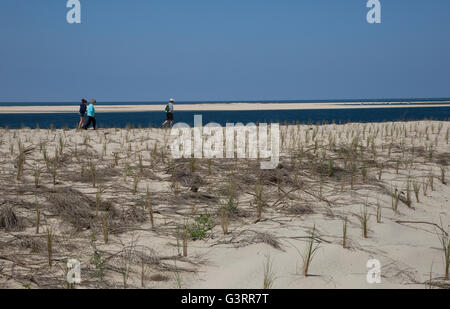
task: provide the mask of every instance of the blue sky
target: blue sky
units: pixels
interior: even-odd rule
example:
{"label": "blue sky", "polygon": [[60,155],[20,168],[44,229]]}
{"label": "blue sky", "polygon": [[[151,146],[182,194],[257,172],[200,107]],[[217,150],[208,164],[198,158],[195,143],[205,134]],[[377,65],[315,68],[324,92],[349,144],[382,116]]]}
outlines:
{"label": "blue sky", "polygon": [[80,97],[95,98],[101,101],[164,101],[171,97],[181,100],[353,99],[364,98],[413,97],[450,97],[450,0],[382,0],[382,24],[373,25],[366,23],[366,0],[135,0],[80,0],[82,7],[82,25],[71,25],[66,22],[66,0],[0,0],[0,101],[78,101]]}

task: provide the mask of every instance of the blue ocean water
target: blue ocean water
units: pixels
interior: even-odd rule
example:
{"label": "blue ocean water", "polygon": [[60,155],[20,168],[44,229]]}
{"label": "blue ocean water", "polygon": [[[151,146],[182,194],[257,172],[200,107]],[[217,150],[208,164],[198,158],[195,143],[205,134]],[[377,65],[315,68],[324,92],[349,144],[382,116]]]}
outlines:
{"label": "blue ocean water", "polygon": [[[263,103],[261,104],[270,103],[309,103],[313,104],[322,103],[335,103],[339,102],[354,103],[367,103],[367,102],[383,104],[392,104],[394,103],[416,105],[423,105],[422,101],[431,102],[434,104],[445,104],[450,102],[450,98],[394,98],[396,99],[389,98],[384,99],[360,99],[350,100],[346,99],[326,100],[245,100],[223,101],[176,101],[176,105],[195,104],[199,104],[203,103],[208,104],[239,103]],[[75,110],[79,103],[80,102],[0,102],[0,107],[13,106],[74,106]],[[98,102],[99,105],[164,105],[168,103],[165,101],[141,102],[122,102],[119,101],[115,102]]]}
{"label": "blue ocean water", "polygon": [[[311,123],[330,123],[401,121],[432,119],[450,121],[450,107],[412,107],[390,108],[373,108],[364,109],[303,110],[241,111],[205,111],[201,112],[183,111],[175,112],[175,122],[185,122],[192,126],[194,121],[194,115],[202,115],[204,124],[214,122],[224,125],[228,122],[233,123],[241,122],[245,124],[250,122]],[[39,114],[0,114],[0,127],[17,128],[26,127],[35,128],[37,123],[41,129],[53,126],[57,128],[75,128],[79,120],[79,114],[75,113]],[[126,112],[124,113],[98,113],[96,117],[99,127],[118,127],[122,128],[127,126],[136,127],[158,127],[165,119],[165,112]]]}

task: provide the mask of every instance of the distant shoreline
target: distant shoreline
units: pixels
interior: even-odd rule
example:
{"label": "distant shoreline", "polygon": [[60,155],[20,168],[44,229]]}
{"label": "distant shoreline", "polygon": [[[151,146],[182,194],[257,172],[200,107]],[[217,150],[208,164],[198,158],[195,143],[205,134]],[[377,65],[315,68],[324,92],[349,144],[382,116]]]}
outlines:
{"label": "distant shoreline", "polygon": [[[385,102],[345,102],[323,103],[227,103],[218,103],[210,104],[206,103],[190,104],[175,104],[175,111],[232,111],[281,110],[322,110],[345,109],[393,108],[450,107],[450,101],[439,101],[439,104],[434,101],[415,101],[411,103]],[[70,105],[38,106],[0,106],[0,114],[40,114],[63,113],[78,113],[78,105]],[[96,107],[97,113],[106,112],[158,112],[164,110],[164,104],[158,105],[102,105],[100,102]]]}

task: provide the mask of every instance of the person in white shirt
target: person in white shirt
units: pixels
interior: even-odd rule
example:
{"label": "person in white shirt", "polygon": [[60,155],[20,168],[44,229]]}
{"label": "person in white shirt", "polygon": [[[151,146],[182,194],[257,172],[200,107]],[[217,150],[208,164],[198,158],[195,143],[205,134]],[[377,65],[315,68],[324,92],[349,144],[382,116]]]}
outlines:
{"label": "person in white shirt", "polygon": [[170,128],[172,128],[173,124],[173,118],[174,120],[173,111],[174,111],[173,107],[174,99],[170,99],[169,103],[167,104],[165,109],[166,115],[166,119],[162,125],[161,128],[164,128],[170,121]]}

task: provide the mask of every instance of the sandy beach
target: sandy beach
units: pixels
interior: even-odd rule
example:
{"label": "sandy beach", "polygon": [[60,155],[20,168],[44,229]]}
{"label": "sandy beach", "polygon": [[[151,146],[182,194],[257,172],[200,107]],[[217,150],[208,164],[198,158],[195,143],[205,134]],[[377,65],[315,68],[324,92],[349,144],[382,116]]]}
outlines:
{"label": "sandy beach", "polygon": [[[401,108],[446,107],[450,107],[450,102],[442,102],[442,104],[437,104],[424,101],[415,103],[423,105],[405,104],[384,104],[372,102],[358,103],[339,102],[337,103],[222,103],[218,103],[210,104],[206,103],[192,104],[175,104],[175,111],[241,111],[264,110],[310,110],[333,109],[357,109],[380,108]],[[74,106],[10,106],[8,107],[0,106],[0,114],[40,113],[73,113],[78,111],[78,105],[74,104]],[[96,106],[97,112],[133,112],[160,111],[164,110],[165,105],[109,105],[99,102]]]}
{"label": "sandy beach", "polygon": [[[171,131],[158,129],[109,129],[94,131],[56,130],[0,130],[0,176],[2,184],[0,202],[0,288],[67,288],[67,260],[75,259],[81,262],[81,281],[76,288],[350,288],[449,288],[449,281],[445,279],[445,253],[441,240],[448,242],[450,203],[449,169],[450,151],[448,122],[422,121],[389,123],[310,126],[303,125],[281,126],[281,162],[275,170],[261,170],[257,159],[172,159],[170,151]],[[367,262],[376,259],[380,263],[381,283],[369,283]],[[317,249],[305,270],[309,246]]]}

